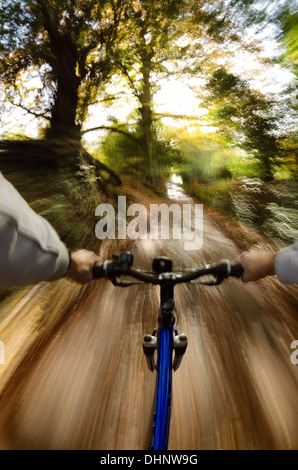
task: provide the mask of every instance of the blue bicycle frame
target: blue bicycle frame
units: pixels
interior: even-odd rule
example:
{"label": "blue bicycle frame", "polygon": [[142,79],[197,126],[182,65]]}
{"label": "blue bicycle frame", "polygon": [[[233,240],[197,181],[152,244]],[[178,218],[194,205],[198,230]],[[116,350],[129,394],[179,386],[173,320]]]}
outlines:
{"label": "blue bicycle frame", "polygon": [[172,379],[172,362],[173,340],[173,327],[169,328],[160,328],[158,341],[157,352],[158,361],[157,362],[157,374],[155,398],[155,405],[153,429],[153,439],[151,447],[152,450],[166,450],[168,445],[168,438],[170,421],[171,409]]}
{"label": "blue bicycle frame", "polygon": [[[158,320],[158,329],[156,335],[157,362],[156,367],[153,358],[152,350],[149,346],[149,355],[151,359],[149,366],[152,371],[156,369],[157,376],[156,379],[155,402],[154,406],[153,429],[151,450],[167,450],[169,434],[171,410],[172,380],[172,371],[177,369],[180,364],[182,355],[186,351],[187,339],[184,335],[183,342],[175,340],[179,336],[174,329],[175,318],[174,315],[174,285],[171,278],[165,277],[160,285],[161,289],[161,297],[160,314]],[[144,351],[148,355],[148,350],[145,346]],[[173,351],[175,351],[175,358],[173,361]],[[148,335],[149,339],[153,336]],[[152,342],[154,345],[154,337]]]}

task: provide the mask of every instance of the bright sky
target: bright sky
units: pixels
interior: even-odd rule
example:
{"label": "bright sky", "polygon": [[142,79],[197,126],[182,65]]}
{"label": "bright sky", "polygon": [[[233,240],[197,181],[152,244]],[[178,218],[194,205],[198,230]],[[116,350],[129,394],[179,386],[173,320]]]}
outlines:
{"label": "bright sky", "polygon": [[200,109],[201,101],[196,96],[194,92],[184,83],[178,80],[171,80],[162,84],[161,88],[154,97],[155,102],[157,103],[156,110],[159,113],[170,113],[178,115],[202,115],[205,113],[201,107]]}

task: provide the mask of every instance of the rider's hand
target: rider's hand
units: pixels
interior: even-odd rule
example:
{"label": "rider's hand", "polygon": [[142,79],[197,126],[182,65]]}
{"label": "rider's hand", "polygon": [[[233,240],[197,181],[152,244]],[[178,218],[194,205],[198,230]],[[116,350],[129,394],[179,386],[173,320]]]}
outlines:
{"label": "rider's hand", "polygon": [[267,276],[275,275],[275,265],[276,253],[265,253],[254,250],[252,251],[243,253],[237,258],[236,262],[241,263],[244,269],[243,273],[241,277],[242,281],[245,282],[256,281]]}
{"label": "rider's hand", "polygon": [[70,265],[68,270],[65,276],[70,279],[76,282],[83,284],[92,281],[93,278],[92,273],[92,269],[96,263],[100,261],[100,259],[93,251],[89,251],[84,249],[79,249],[79,250],[71,252],[70,257]]}

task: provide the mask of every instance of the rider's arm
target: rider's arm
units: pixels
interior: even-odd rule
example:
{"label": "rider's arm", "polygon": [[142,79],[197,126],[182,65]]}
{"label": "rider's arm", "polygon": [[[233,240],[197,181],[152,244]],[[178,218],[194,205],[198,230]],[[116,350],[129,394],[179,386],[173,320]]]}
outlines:
{"label": "rider's arm", "polygon": [[277,253],[275,265],[276,274],[281,282],[286,284],[293,283],[298,283],[298,240],[293,245],[286,247],[282,249]]}
{"label": "rider's arm", "polygon": [[91,265],[99,260],[93,252],[91,263],[89,251],[83,250],[87,256],[83,256],[84,262],[82,267],[82,254],[78,251],[70,255],[67,248],[49,222],[34,212],[13,186],[0,174],[0,289],[18,285],[28,285],[43,281],[53,281],[66,276],[79,282],[85,282],[90,276],[86,274],[87,264],[90,273],[92,269]]}

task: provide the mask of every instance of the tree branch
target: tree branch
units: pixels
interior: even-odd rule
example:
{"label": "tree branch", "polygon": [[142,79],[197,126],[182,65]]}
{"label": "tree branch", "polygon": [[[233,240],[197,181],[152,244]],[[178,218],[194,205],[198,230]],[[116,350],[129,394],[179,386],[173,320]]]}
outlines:
{"label": "tree branch", "polygon": [[168,118],[185,120],[194,121],[204,121],[207,119],[201,116],[193,116],[181,114],[163,113],[154,113],[155,120],[157,120],[163,118]]}
{"label": "tree branch", "polygon": [[8,97],[7,96],[7,100],[12,106],[21,108],[22,109],[33,116],[37,118],[42,118],[49,121],[50,119],[51,118],[43,113],[39,113],[32,110],[31,110],[25,106],[20,103],[16,103],[11,99]]}
{"label": "tree branch", "polygon": [[125,76],[128,80],[135,96],[137,97],[135,98],[139,98],[139,92],[136,87],[134,82],[130,76],[126,67],[123,63],[120,62],[119,64],[122,71]]}
{"label": "tree branch", "polygon": [[85,130],[81,131],[82,135],[87,133],[99,130],[108,130],[112,132],[119,133],[124,135],[140,145],[141,145],[141,142],[139,138],[134,136],[130,133],[116,127],[110,126],[106,126],[102,125],[104,126],[99,126]]}

